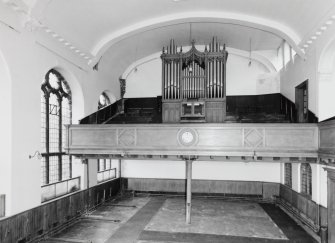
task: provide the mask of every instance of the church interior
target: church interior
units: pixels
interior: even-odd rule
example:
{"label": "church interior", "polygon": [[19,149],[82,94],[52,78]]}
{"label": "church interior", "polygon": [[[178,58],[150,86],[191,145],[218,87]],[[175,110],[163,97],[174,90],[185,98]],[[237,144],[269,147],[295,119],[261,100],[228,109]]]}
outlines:
{"label": "church interior", "polygon": [[335,2],[331,0],[264,1],[222,0],[112,0],[0,0],[0,125],[1,152],[0,171],[0,243],[55,242],[122,242],[152,243],[157,242],[303,242],[335,243],[335,94]]}

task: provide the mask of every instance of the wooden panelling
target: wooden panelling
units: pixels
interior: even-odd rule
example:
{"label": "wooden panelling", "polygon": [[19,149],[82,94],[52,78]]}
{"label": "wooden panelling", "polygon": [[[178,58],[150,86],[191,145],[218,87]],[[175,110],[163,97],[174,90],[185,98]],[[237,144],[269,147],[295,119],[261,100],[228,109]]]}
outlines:
{"label": "wooden panelling", "polygon": [[306,224],[312,229],[317,232],[320,226],[320,222],[325,222],[325,212],[320,213],[320,206],[310,199],[303,195],[299,193],[284,185],[280,185],[280,192],[279,201],[281,205],[285,208],[291,213]]}
{"label": "wooden panelling", "polygon": [[320,211],[320,226],[323,227],[327,227],[328,223],[328,215],[327,217],[328,212],[327,208],[326,208],[321,205],[319,205]]}
{"label": "wooden panelling", "polygon": [[[252,181],[233,181],[211,180],[192,180],[192,193],[210,195],[214,195],[216,194],[230,196],[258,196],[264,199],[273,199],[273,197],[279,195],[279,185],[276,183],[272,183]],[[152,192],[175,193],[185,193],[186,187],[186,180],[182,179],[158,179],[136,178],[124,178],[125,183],[126,187],[125,189],[134,191],[143,192]]]}
{"label": "wooden panelling", "polygon": [[28,241],[49,232],[57,227],[74,219],[90,209],[91,209],[103,201],[103,194],[108,199],[116,195],[120,187],[120,179],[116,179],[99,185],[90,189],[81,191],[73,194],[48,203],[16,215],[0,220],[0,243],[9,243],[21,241],[23,242]]}
{"label": "wooden panelling", "polygon": [[320,143],[319,154],[321,158],[328,159],[334,159],[335,157],[335,120],[332,120],[324,122],[318,124],[319,128],[319,135]]}
{"label": "wooden panelling", "polygon": [[162,105],[163,114],[162,115],[162,119],[163,123],[176,123],[180,121],[180,110],[181,106],[180,102],[164,102]]}
{"label": "wooden panelling", "polygon": [[277,183],[266,182],[262,182],[263,190],[263,198],[266,199],[273,199],[274,196],[279,196],[280,185]]}
{"label": "wooden panelling", "polygon": [[6,208],[6,196],[3,194],[1,194],[0,197],[0,218],[5,216]]}
{"label": "wooden panelling", "polygon": [[[121,125],[70,125],[68,128],[68,141],[66,151],[72,154],[116,154],[139,155],[187,155],[189,154],[197,156],[253,156],[255,151],[257,156],[270,157],[317,157],[318,145],[318,129],[317,125],[311,124],[200,124],[149,124]],[[182,135],[185,130],[192,131],[192,140],[185,144],[182,140]]]}
{"label": "wooden panelling", "polygon": [[331,242],[335,242],[335,194],[335,169],[331,168],[326,168],[327,174],[327,192],[328,196],[327,200],[328,212],[328,241]]}
{"label": "wooden panelling", "polygon": [[226,102],[224,101],[206,101],[206,122],[211,123],[221,123],[225,120],[226,116]]}
{"label": "wooden panelling", "polygon": [[280,108],[281,94],[279,93],[274,93],[276,94],[256,95],[233,96],[227,96],[227,112],[238,114],[243,113],[258,113],[262,112],[269,113],[280,113]]}

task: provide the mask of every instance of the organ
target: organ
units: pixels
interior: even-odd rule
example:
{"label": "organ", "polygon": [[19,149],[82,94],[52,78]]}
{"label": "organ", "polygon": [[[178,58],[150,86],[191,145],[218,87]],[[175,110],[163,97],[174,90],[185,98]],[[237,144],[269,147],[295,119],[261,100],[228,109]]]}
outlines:
{"label": "organ", "polygon": [[174,41],[170,39],[170,45],[163,49],[161,57],[162,61],[162,118],[164,123],[193,122],[223,122],[226,116],[226,63],[228,55],[225,49],[225,46],[218,42],[217,38],[213,38],[210,44],[205,46],[205,50],[202,52],[196,49],[194,40],[192,43],[191,49],[187,52],[183,52],[182,47],[178,48]]}

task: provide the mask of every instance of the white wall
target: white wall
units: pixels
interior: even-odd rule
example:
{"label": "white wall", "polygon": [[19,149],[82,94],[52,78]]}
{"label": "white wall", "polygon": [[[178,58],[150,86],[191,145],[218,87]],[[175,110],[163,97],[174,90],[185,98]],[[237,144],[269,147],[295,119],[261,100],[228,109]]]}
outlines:
{"label": "white wall", "polygon": [[6,194],[6,210],[5,214],[8,215],[10,212],[10,207],[7,206],[11,204],[11,182],[10,178],[11,172],[11,153],[12,147],[11,128],[12,124],[11,105],[12,94],[11,93],[11,83],[9,71],[5,59],[2,54],[0,49],[0,78],[1,82],[0,95],[1,98],[0,103],[0,110],[1,114],[0,125],[0,132],[1,136],[0,143],[1,156],[0,163],[0,194]]}
{"label": "white wall", "polygon": [[[280,163],[252,162],[247,163],[243,162],[196,161],[193,164],[192,179],[215,180],[226,180],[249,181],[256,181],[275,182],[280,183]],[[122,160],[122,177],[131,178],[153,178],[176,179],[185,179],[185,161],[170,161],[156,160],[158,161],[151,160],[147,161],[137,160]]]}
{"label": "white wall", "polygon": [[335,89],[335,62],[334,62],[330,71],[330,73],[322,74],[319,73],[318,79],[319,89],[319,96],[318,113],[319,121],[321,121],[333,116],[335,116],[335,97],[334,93]]}
{"label": "white wall", "polygon": [[[330,73],[331,77],[325,79],[319,76],[323,76],[323,67],[319,66],[322,60],[320,58],[329,44],[330,41],[334,40],[335,36],[335,26],[331,25],[307,50],[305,59],[298,56],[295,57],[294,61],[290,61],[285,68],[281,70],[280,75],[281,93],[291,100],[295,102],[295,87],[301,83],[308,79],[309,96],[308,103],[309,109],[319,117],[319,121],[335,116],[335,106],[332,105],[335,101],[334,95],[332,94],[335,89],[334,73]],[[330,71],[335,72],[335,69]]]}
{"label": "white wall", "polygon": [[[280,90],[279,77],[275,74],[270,73],[268,69],[264,65],[254,59],[250,68],[248,65],[249,60],[247,58],[232,54],[229,54],[227,62],[227,95],[252,95],[261,94],[278,93]],[[129,73],[126,80],[127,84],[125,97],[154,97],[162,94],[161,86],[162,74],[162,63],[160,58],[154,58],[142,64],[140,64]]]}
{"label": "white wall", "polygon": [[[0,14],[7,23],[0,25],[0,70],[0,79],[1,85],[0,94],[1,100],[0,105],[1,115],[0,134],[1,153],[2,157],[0,164],[0,193],[5,193],[7,197],[7,216],[32,208],[41,204],[41,161],[36,158],[31,159],[27,157],[41,150],[41,85],[45,75],[50,69],[55,68],[65,77],[71,88],[73,100],[73,122],[96,110],[99,96],[103,90],[111,90],[111,80],[96,80],[100,75],[76,56],[64,49],[60,48],[58,43],[42,34],[43,30],[36,29],[32,33],[23,28],[20,15],[15,15],[11,9],[0,2]],[[80,175],[85,177],[83,166],[80,162],[74,165],[74,176]]]}

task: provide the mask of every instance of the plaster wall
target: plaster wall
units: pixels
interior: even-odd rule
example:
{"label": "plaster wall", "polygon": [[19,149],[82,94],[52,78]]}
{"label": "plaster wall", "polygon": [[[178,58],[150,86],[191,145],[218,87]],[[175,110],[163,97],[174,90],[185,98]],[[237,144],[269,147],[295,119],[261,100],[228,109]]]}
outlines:
{"label": "plaster wall", "polygon": [[[306,56],[302,58],[296,55],[294,59],[287,63],[287,65],[280,72],[280,80],[281,88],[280,86],[281,93],[294,102],[295,100],[295,87],[306,80],[308,80],[308,107],[318,118],[319,116],[319,122],[335,115],[335,107],[332,105],[335,101],[335,96],[331,94],[335,87],[335,64],[334,62],[332,70],[324,70],[324,66],[320,65],[324,51],[328,51],[327,47],[331,41],[335,40],[335,27],[333,24],[306,50]],[[328,50],[334,52],[335,55],[335,50]],[[328,75],[329,77],[325,78],[323,77]]]}
{"label": "plaster wall", "polygon": [[6,207],[5,216],[10,214],[11,194],[11,181],[10,177],[11,171],[11,151],[12,147],[11,128],[12,124],[11,109],[11,102],[12,97],[11,90],[11,83],[10,76],[7,64],[5,61],[5,59],[0,49],[0,78],[1,82],[0,95],[1,99],[0,106],[1,115],[0,124],[0,132],[1,136],[0,145],[1,152],[0,169],[0,194],[6,195]]}
{"label": "plaster wall", "polygon": [[[247,163],[241,162],[231,162],[209,161],[194,161],[193,166],[192,179],[213,180],[227,180],[250,181],[254,181],[275,182],[280,183],[280,163],[267,163],[251,162]],[[122,160],[122,177],[131,178],[143,178],[176,179],[185,179],[185,161],[166,161],[160,160],[156,161],[152,160],[147,161],[133,160]],[[260,173],[260,171],[266,171],[266,173]]]}
{"label": "plaster wall", "polygon": [[[230,53],[227,61],[227,95],[254,95],[261,94],[278,93],[280,89],[279,78],[276,74],[271,73],[263,64],[253,59],[251,66],[248,65],[249,61],[247,58]],[[161,80],[162,68],[161,58],[154,58],[144,63],[138,65],[130,71],[126,79],[127,85],[125,97],[129,98],[132,97],[154,97],[162,94]]]}
{"label": "plaster wall", "polygon": [[[7,216],[21,212],[41,204],[41,161],[36,157],[29,159],[29,155],[33,155],[37,151],[41,151],[41,84],[46,73],[53,68],[58,70],[68,82],[72,92],[73,123],[77,123],[79,119],[96,110],[99,96],[103,90],[110,90],[110,80],[94,81],[99,75],[88,66],[84,64],[75,56],[60,49],[59,43],[41,34],[42,30],[28,30],[23,27],[20,15],[13,14],[12,10],[0,3],[0,16],[7,21],[0,24],[0,67],[1,88],[0,93],[1,100],[0,108],[4,116],[0,118],[1,124],[1,150],[2,157],[0,175],[0,193],[5,193],[7,198]],[[85,176],[83,166],[80,161],[74,167],[74,176]]]}

